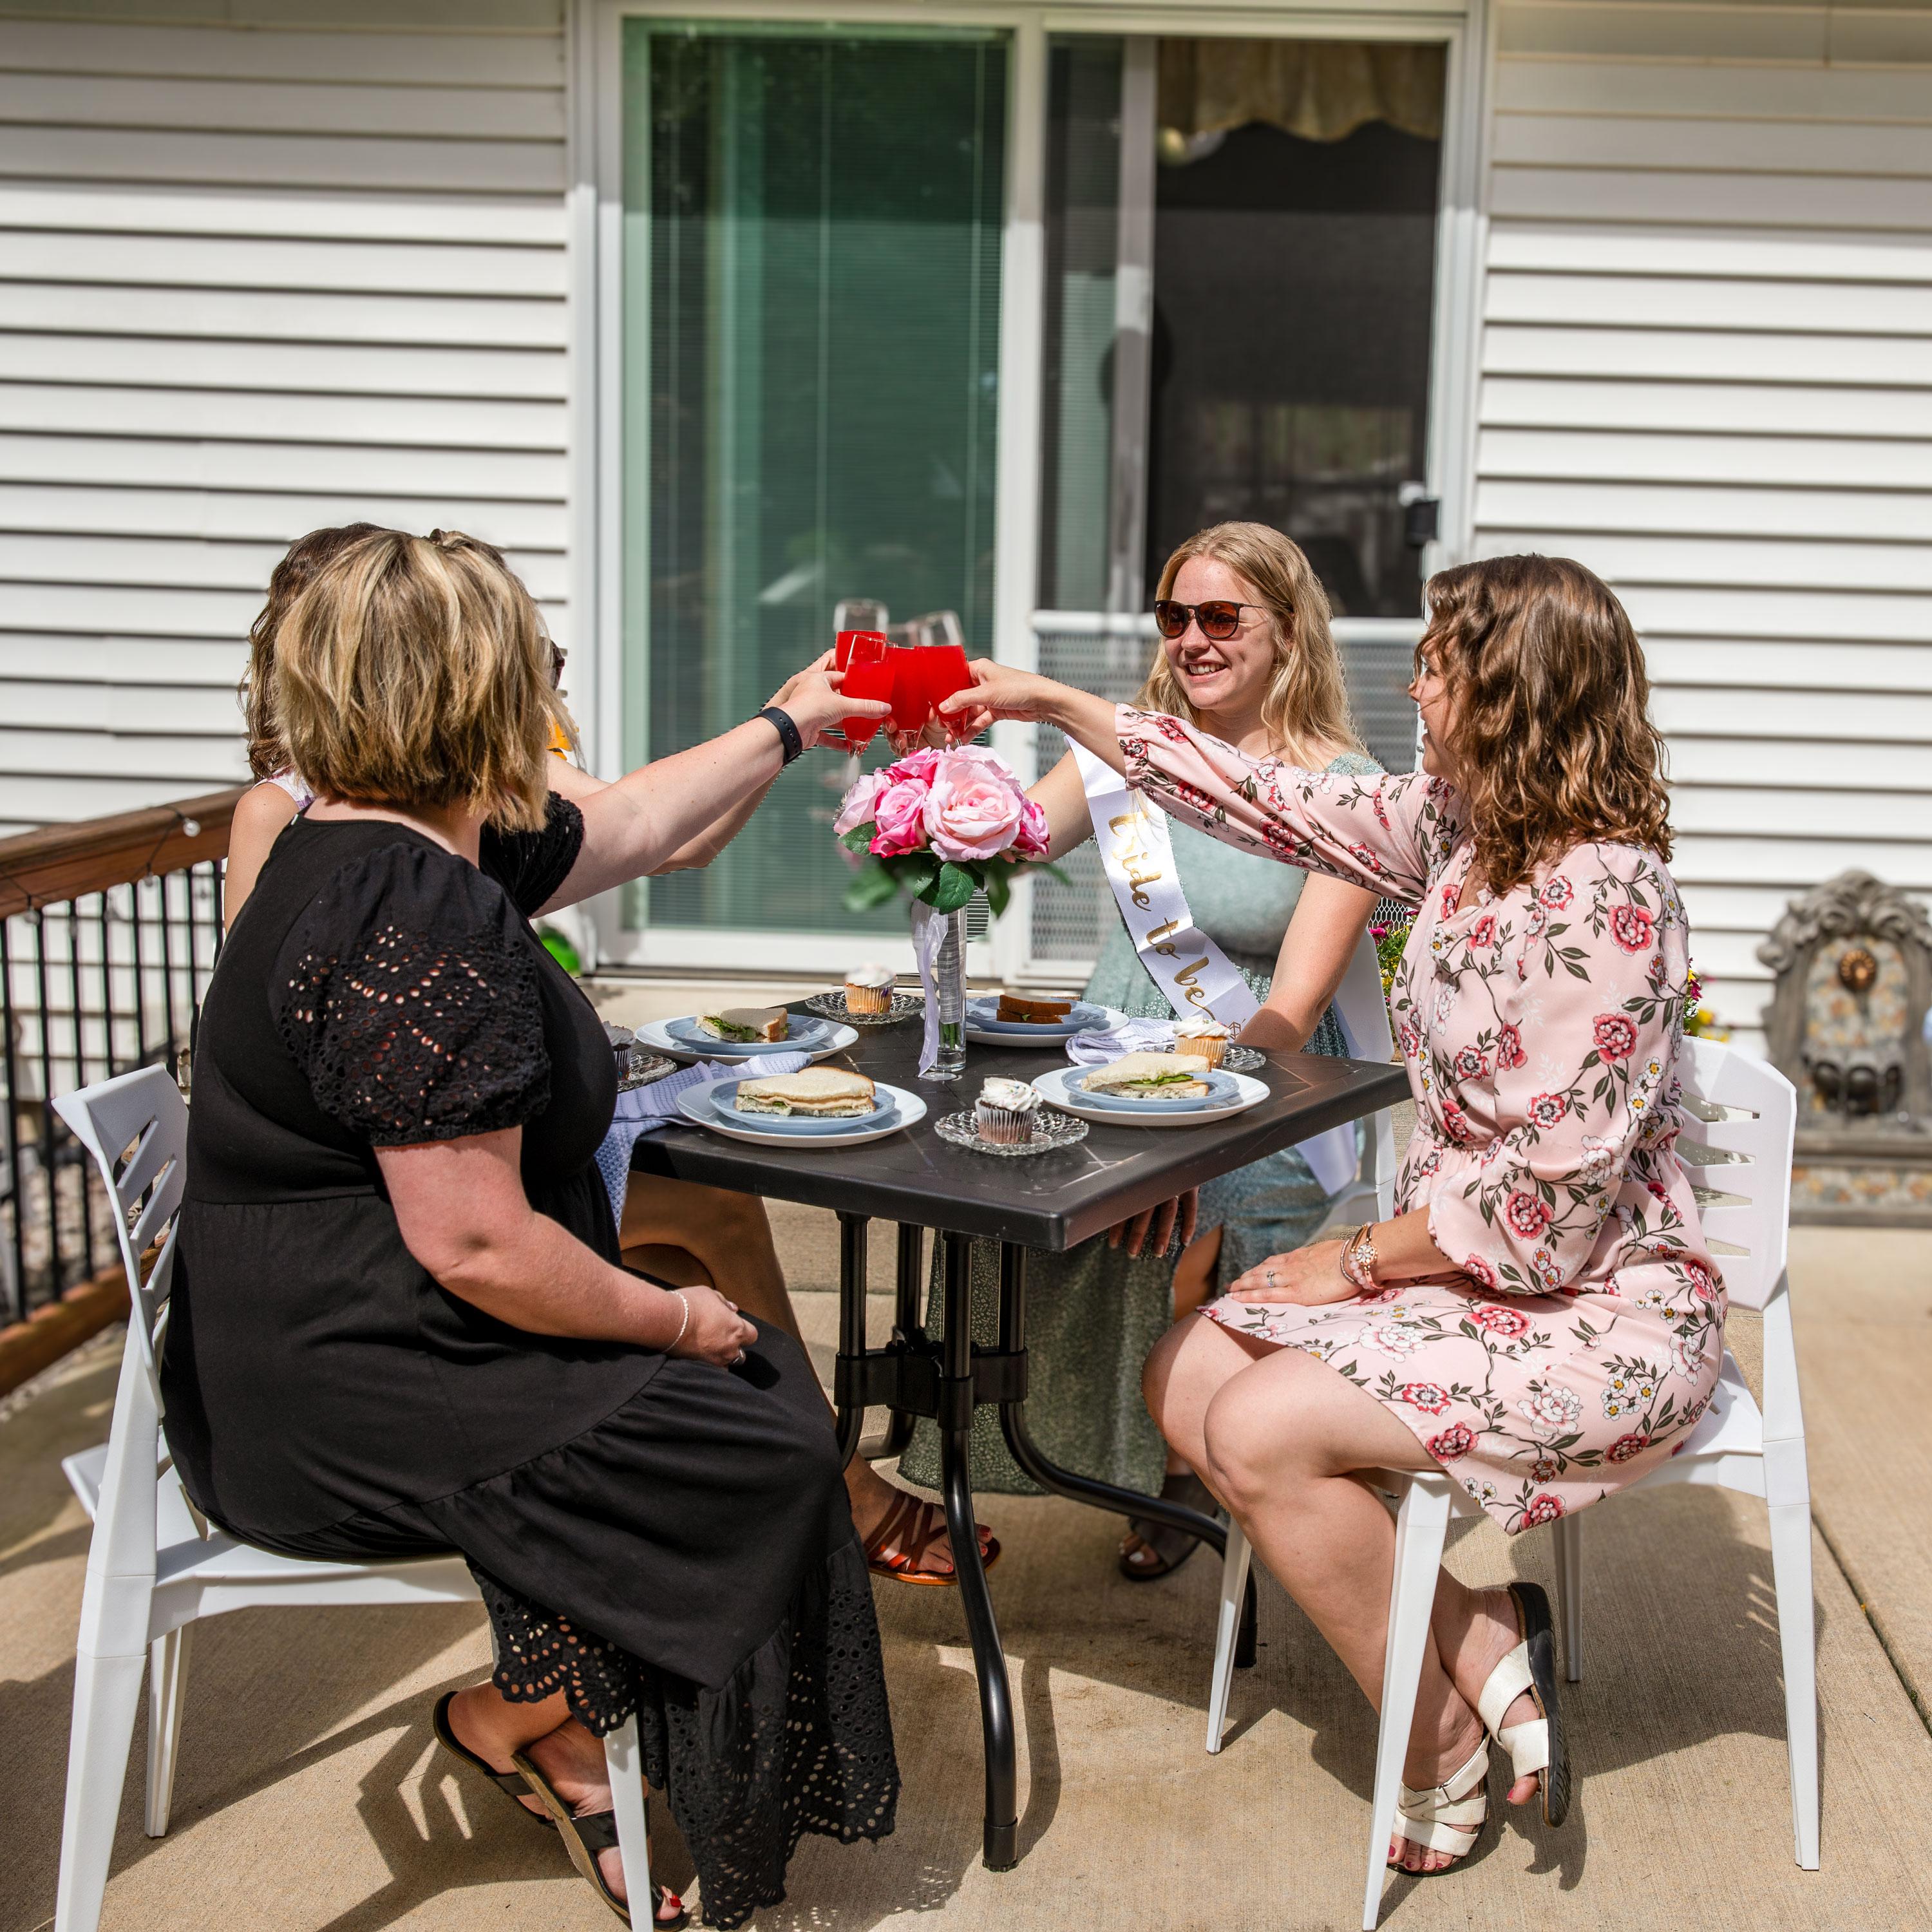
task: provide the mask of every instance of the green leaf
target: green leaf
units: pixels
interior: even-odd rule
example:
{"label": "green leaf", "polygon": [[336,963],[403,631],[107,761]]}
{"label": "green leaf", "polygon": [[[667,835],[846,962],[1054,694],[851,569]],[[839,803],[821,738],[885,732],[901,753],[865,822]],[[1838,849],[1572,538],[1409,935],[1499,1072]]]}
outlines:
{"label": "green leaf", "polygon": [[1004,914],[1010,902],[1011,889],[1008,871],[1004,868],[990,871],[985,886],[991,914],[996,918]]}
{"label": "green leaf", "polygon": [[892,862],[892,870],[901,887],[910,895],[932,902],[931,894],[939,874],[939,862],[929,852],[923,851],[897,856]]}
{"label": "green leaf", "polygon": [[978,880],[969,868],[947,861],[940,866],[934,890],[923,896],[934,910],[945,914],[958,910],[968,902],[978,887]]}
{"label": "green leaf", "polygon": [[866,853],[876,829],[874,824],[869,822],[865,825],[856,828],[842,836],[841,844],[848,850],[862,854]]}
{"label": "green leaf", "polygon": [[1031,862],[1024,868],[1027,871],[1043,872],[1064,886],[1071,887],[1072,882],[1068,874],[1055,862],[1042,860]]}

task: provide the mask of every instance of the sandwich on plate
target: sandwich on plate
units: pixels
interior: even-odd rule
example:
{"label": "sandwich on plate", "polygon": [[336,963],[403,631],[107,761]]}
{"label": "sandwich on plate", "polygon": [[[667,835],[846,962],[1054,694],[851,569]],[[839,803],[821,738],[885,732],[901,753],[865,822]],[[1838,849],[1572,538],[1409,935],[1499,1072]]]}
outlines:
{"label": "sandwich on plate", "polygon": [[698,1016],[699,1029],[723,1041],[736,1043],[773,1042],[785,1040],[789,1035],[789,1016],[782,1007],[744,1007],[725,1009]]}
{"label": "sandwich on plate", "polygon": [[1169,1100],[1209,1095],[1214,1090],[1204,1076],[1210,1071],[1206,1059],[1181,1053],[1129,1053],[1088,1073],[1076,1084],[1084,1091],[1121,1098]]}
{"label": "sandwich on plate", "polygon": [[1076,1001],[1068,998],[1028,995],[1006,990],[1000,993],[995,1016],[998,1021],[1010,1023],[1054,1024],[1066,1022]]}
{"label": "sandwich on plate", "polygon": [[872,1113],[877,1106],[874,1082],[862,1074],[819,1065],[793,1073],[740,1081],[736,1090],[735,1110],[743,1114],[824,1118],[863,1116]]}

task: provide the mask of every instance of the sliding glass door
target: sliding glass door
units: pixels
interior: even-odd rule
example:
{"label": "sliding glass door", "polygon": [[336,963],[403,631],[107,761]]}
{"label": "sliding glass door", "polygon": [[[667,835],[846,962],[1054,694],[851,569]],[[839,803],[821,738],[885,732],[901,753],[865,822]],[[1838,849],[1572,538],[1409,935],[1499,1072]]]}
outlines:
{"label": "sliding glass door", "polygon": [[[623,24],[623,625],[627,764],[674,752],[754,714],[786,676],[832,643],[836,607],[848,598],[882,602],[894,621],[951,610],[974,654],[992,650],[993,514],[1007,60],[1004,37],[979,31],[752,27],[631,18]],[[830,832],[844,764],[817,753],[788,771],[745,832],[710,867],[655,880],[633,895],[625,923],[691,933],[693,958],[720,958],[697,934],[904,931],[903,910],[890,906],[856,922],[838,903],[849,873]]]}

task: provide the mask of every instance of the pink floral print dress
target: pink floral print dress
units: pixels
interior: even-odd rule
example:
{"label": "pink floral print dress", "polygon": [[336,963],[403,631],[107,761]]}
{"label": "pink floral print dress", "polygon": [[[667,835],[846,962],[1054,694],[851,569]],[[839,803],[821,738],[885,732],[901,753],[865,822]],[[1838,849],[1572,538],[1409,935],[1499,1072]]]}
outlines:
{"label": "pink floral print dress", "polygon": [[1345,776],[1251,758],[1175,718],[1120,706],[1116,722],[1129,779],[1167,812],[1221,839],[1419,906],[1391,996],[1392,1018],[1416,1105],[1417,1124],[1397,1183],[1398,1212],[1427,1205],[1432,1239],[1460,1273],[1313,1308],[1220,1298],[1204,1312],[1233,1330],[1313,1354],[1384,1404],[1508,1533],[1553,1520],[1632,1481],[1674,1452],[1708,1406],[1721,1365],[1725,1298],[1674,1144],[1681,1120],[1675,1069],[1688,974],[1688,926],[1673,880],[1655,854],[1624,844],[1586,843],[1505,895],[1482,890],[1456,909],[1474,854],[1458,794],[1427,775]]}

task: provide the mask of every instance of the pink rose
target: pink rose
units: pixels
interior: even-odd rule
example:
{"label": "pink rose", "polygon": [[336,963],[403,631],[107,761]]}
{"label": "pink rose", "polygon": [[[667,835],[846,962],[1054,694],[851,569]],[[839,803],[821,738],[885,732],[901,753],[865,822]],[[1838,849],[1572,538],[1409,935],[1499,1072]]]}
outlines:
{"label": "pink rose", "polygon": [[1546,1491],[1534,1496],[1522,1511],[1522,1522],[1524,1528],[1538,1526],[1559,1519],[1564,1513],[1564,1505],[1560,1497]]}
{"label": "pink rose", "polygon": [[1520,1338],[1528,1329],[1528,1319],[1519,1311],[1497,1306],[1484,1305],[1471,1310],[1468,1318],[1474,1326],[1508,1341]]}
{"label": "pink rose", "polygon": [[1050,846],[1050,830],[1044,808],[1030,800],[1024,801],[1022,818],[1011,848],[1017,857],[1029,858],[1045,856]]}
{"label": "pink rose", "polygon": [[1448,1462],[1467,1455],[1475,1446],[1475,1435],[1468,1425],[1460,1422],[1453,1424],[1430,1439],[1426,1445],[1430,1454],[1440,1461]]}
{"label": "pink rose", "polygon": [[1620,1061],[1630,1057],[1637,1045],[1637,1031],[1634,1021],[1621,1014],[1596,1016],[1593,1022],[1593,1037],[1599,1053],[1604,1061]]}
{"label": "pink rose", "polygon": [[1012,846],[1023,820],[1027,800],[1003,769],[952,754],[940,754],[932,770],[931,785],[924,801],[924,826],[933,850],[944,859],[953,861],[987,860]]}
{"label": "pink rose", "polygon": [[1653,943],[1653,920],[1648,910],[1625,904],[1614,908],[1610,914],[1610,929],[1613,939],[1621,949],[1632,954],[1648,951]]}
{"label": "pink rose", "polygon": [[1493,1270],[1485,1259],[1473,1254],[1466,1258],[1462,1271],[1485,1288],[1493,1290],[1496,1286],[1496,1277]]}
{"label": "pink rose", "polygon": [[862,778],[846,793],[834,825],[834,833],[840,837],[874,819],[875,800],[886,785],[883,773],[874,772]]}
{"label": "pink rose", "polygon": [[1521,1238],[1534,1240],[1550,1225],[1552,1217],[1549,1207],[1540,1198],[1519,1190],[1510,1192],[1506,1205],[1505,1215],[1513,1232]]}
{"label": "pink rose", "polygon": [[897,856],[920,849],[926,844],[925,813],[930,787],[922,776],[914,776],[886,784],[874,801],[873,817],[877,830],[868,849],[879,856]]}

